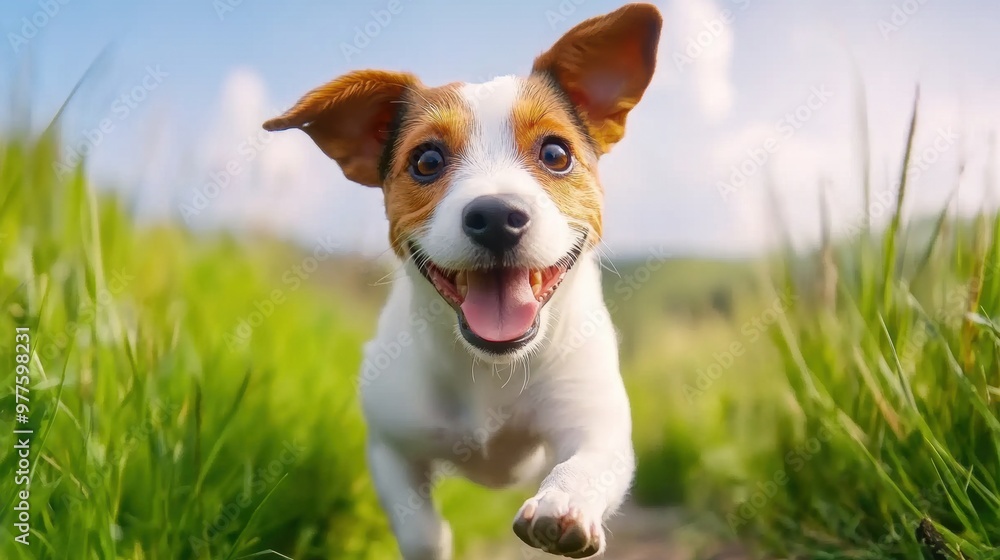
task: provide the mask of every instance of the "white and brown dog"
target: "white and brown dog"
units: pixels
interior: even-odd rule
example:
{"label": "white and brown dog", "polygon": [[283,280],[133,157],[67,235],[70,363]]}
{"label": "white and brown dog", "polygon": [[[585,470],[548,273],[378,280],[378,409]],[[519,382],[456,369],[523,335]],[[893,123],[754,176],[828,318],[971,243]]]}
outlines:
{"label": "white and brown dog", "polygon": [[536,60],[528,78],[504,76],[485,83],[426,87],[411,73],[368,70],[349,73],[307,93],[290,111],[264,124],[266,130],[303,129],[352,181],[383,190],[393,252],[403,261],[404,279],[395,282],[366,355],[377,365],[362,377],[362,401],[368,428],[368,462],[379,495],[405,560],[443,560],[452,558],[451,530],[426,496],[437,466],[444,464],[474,482],[496,488],[542,477],[539,489],[517,512],[512,529],[523,542],[552,554],[580,558],[601,554],[607,548],[603,523],[623,503],[634,473],[629,402],[620,376],[615,331],[607,317],[595,247],[601,235],[603,195],[597,172],[598,159],[623,137],[626,117],[651,82],[662,20],[655,6],[635,3],[576,26]]}

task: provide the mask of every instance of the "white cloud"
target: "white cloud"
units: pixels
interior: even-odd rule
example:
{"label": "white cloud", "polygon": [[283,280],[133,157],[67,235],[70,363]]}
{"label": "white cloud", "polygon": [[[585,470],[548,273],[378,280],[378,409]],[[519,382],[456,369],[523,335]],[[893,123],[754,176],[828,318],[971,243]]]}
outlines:
{"label": "white cloud", "polygon": [[[260,124],[284,110],[269,97],[263,78],[253,69],[237,68],[228,75],[221,90],[215,121],[207,131],[200,152],[205,155],[202,167],[207,170],[198,189],[209,198],[207,208],[197,218],[240,229],[264,230],[295,238],[307,243],[329,236],[346,249],[381,252],[385,236],[381,194],[377,191],[356,185],[345,179],[336,164],[323,155],[307,135],[297,130],[275,133],[264,132]],[[211,183],[226,184],[213,199]]]}
{"label": "white cloud", "polygon": [[[802,13],[790,15],[778,5],[737,0],[676,0],[664,6],[666,24],[660,47],[659,69],[647,96],[630,117],[626,138],[600,166],[607,194],[606,223],[609,249],[621,256],[659,245],[697,252],[750,253],[771,245],[780,226],[773,219],[765,184],[773,186],[786,227],[801,247],[818,240],[821,184],[825,186],[834,231],[847,232],[864,216],[859,154],[858,109],[848,52],[865,54],[856,58],[866,86],[871,141],[872,189],[876,195],[894,190],[901,161],[914,85],[920,80],[924,89],[916,146],[918,154],[932,146],[940,130],[954,127],[961,139],[940,154],[911,184],[906,215],[937,212],[955,183],[957,162],[964,157],[968,166],[957,205],[966,215],[1000,199],[995,177],[992,199],[986,197],[988,165],[998,166],[1000,147],[988,154],[988,135],[1000,129],[1000,110],[994,102],[1000,94],[976,81],[964,91],[951,80],[952,75],[983,76],[985,69],[956,60],[948,72],[923,67],[924,54],[910,48],[931,33],[945,33],[944,27],[923,32],[917,25],[887,43],[872,24],[851,35],[829,29],[836,24],[795,4]],[[238,68],[227,77],[218,102],[218,112],[200,147],[206,179],[239,155],[241,143],[258,134],[269,141],[210,208],[209,216],[228,225],[262,227],[305,240],[331,234],[347,247],[378,255],[388,247],[381,193],[349,183],[303,132],[294,131],[272,134],[260,133],[260,123],[280,111],[257,72]],[[779,136],[780,145],[729,201],[720,196],[718,185],[771,136]],[[834,96],[789,137],[782,136],[776,121],[806,102],[813,87],[831,87]],[[837,8],[838,17],[850,31],[862,20],[848,8]],[[677,65],[674,55],[690,56],[691,64]],[[734,76],[733,58],[738,51],[741,65]]]}
{"label": "white cloud", "polygon": [[722,7],[713,0],[677,0],[664,6],[666,26],[659,45],[660,66],[652,88],[681,86],[694,101],[706,118],[714,122],[726,118],[733,106],[736,94],[730,74],[734,42],[732,24],[742,11],[738,3]]}

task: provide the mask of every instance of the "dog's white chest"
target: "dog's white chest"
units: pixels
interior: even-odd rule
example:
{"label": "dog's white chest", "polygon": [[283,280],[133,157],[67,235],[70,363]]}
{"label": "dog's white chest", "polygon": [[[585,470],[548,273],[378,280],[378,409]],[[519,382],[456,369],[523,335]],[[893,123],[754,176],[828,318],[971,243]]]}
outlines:
{"label": "dog's white chest", "polygon": [[525,424],[526,416],[519,411],[516,390],[508,391],[495,384],[498,378],[487,373],[475,383],[463,383],[456,386],[440,387],[429,396],[432,401],[430,408],[435,410],[437,419],[432,442],[435,448],[445,448],[443,453],[439,453],[437,459],[459,460],[472,454],[491,455],[491,450],[499,445],[506,448],[510,446],[515,435],[529,444],[530,427]]}

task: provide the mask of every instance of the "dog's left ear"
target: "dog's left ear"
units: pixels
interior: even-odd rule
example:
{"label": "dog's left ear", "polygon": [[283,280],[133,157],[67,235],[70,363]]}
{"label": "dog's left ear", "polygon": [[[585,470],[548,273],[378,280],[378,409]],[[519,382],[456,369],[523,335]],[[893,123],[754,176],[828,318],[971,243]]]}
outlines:
{"label": "dog's left ear", "polygon": [[649,4],[630,4],[608,14],[587,20],[570,30],[534,62],[533,73],[549,74],[560,86],[580,112],[591,135],[604,154],[623,137],[627,114],[638,102],[651,81],[655,65],[657,48],[663,20],[657,8]]}

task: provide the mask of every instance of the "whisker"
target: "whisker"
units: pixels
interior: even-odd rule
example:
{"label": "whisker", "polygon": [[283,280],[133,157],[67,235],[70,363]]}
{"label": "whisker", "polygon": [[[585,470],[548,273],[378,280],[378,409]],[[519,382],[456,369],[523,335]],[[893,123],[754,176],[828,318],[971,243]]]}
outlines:
{"label": "whisker", "polygon": [[405,260],[400,265],[394,268],[388,272],[383,276],[370,285],[375,286],[380,286],[390,284],[401,279],[403,277],[397,277],[393,278],[388,281],[386,279],[397,274],[399,272],[405,268]]}
{"label": "whisker", "polygon": [[[613,273],[621,279],[621,275],[615,266],[613,260],[610,255],[607,254],[602,247],[608,247],[602,240],[595,248],[598,254],[599,264],[608,271]],[[610,268],[603,265],[605,257]]]}
{"label": "whisker", "polygon": [[513,376],[514,368],[516,364],[516,360],[514,363],[508,364],[509,370],[509,374],[506,380],[501,387],[501,389],[505,388],[510,381]]}
{"label": "whisker", "polygon": [[528,384],[528,381],[530,377],[530,357],[525,355],[524,360],[524,373],[522,386],[519,392],[519,396],[524,392]]}

